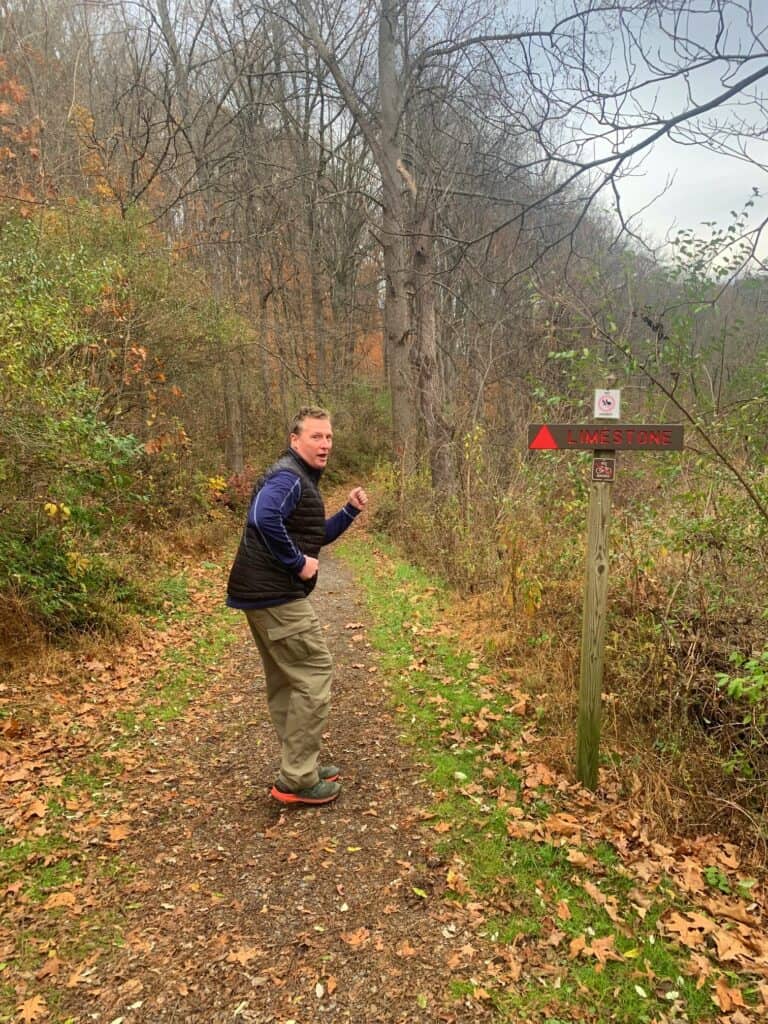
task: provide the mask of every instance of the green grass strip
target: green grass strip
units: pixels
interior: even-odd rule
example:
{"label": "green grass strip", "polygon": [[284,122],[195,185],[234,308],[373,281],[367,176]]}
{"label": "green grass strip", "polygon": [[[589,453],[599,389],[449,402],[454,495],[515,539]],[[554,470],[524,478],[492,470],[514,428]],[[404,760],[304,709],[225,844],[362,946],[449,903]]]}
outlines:
{"label": "green grass strip", "polygon": [[[355,569],[373,620],[370,637],[390,680],[393,699],[403,723],[403,737],[417,749],[419,762],[429,766],[428,781],[440,794],[432,812],[451,829],[440,837],[439,850],[445,858],[461,865],[472,899],[482,898],[488,908],[487,939],[528,951],[518,984],[495,987],[483,978],[481,997],[494,1008],[495,1022],[541,1021],[547,1024],[577,1020],[647,1024],[656,1021],[704,1022],[718,1018],[709,982],[698,989],[684,950],[664,940],[656,928],[660,916],[670,907],[687,909],[672,887],[657,886],[642,917],[629,895],[636,883],[622,868],[618,856],[608,842],[583,851],[599,862],[599,870],[589,872],[568,861],[568,847],[510,838],[507,829],[510,811],[523,789],[523,781],[498,752],[516,748],[524,723],[506,708],[504,686],[494,695],[492,670],[429,628],[440,621],[441,610],[452,597],[441,584],[400,559],[387,542],[356,537],[342,541],[339,555]],[[616,959],[600,960],[569,955],[570,942],[584,937],[588,945],[612,935]],[[558,807],[558,795],[543,786],[535,800],[523,803],[525,818],[545,817]],[[584,890],[583,882],[595,884],[604,896],[612,898],[623,927],[612,920],[604,907]],[[473,994],[474,985],[462,982],[454,987],[456,1000]],[[555,948],[545,945],[555,928],[565,934]],[[746,1000],[755,1001],[756,993],[740,978]],[[570,917],[555,916],[557,906],[566,903]],[[500,785],[504,787],[507,803],[496,800]],[[478,717],[484,732],[476,735]]]}

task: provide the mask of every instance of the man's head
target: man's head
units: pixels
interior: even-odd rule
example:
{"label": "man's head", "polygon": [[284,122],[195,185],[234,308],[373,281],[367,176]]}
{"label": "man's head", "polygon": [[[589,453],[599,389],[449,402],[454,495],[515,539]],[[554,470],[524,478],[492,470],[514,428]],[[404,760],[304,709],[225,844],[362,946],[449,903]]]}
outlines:
{"label": "man's head", "polygon": [[297,413],[291,425],[289,442],[291,448],[311,467],[318,470],[325,469],[332,446],[333,434],[329,411],[319,407],[303,407]]}

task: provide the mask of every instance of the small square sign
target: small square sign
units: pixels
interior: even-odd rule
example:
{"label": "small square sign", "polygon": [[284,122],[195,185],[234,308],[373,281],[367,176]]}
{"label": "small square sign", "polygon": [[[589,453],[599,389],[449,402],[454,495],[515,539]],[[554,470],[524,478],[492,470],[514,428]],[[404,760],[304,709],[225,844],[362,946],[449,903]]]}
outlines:
{"label": "small square sign", "polygon": [[608,419],[612,419],[616,420],[620,419],[620,397],[621,393],[619,389],[596,389],[594,395],[594,408],[593,413],[595,418]]}
{"label": "small square sign", "polygon": [[593,459],[592,472],[592,482],[613,482],[615,478],[615,458],[597,457]]}

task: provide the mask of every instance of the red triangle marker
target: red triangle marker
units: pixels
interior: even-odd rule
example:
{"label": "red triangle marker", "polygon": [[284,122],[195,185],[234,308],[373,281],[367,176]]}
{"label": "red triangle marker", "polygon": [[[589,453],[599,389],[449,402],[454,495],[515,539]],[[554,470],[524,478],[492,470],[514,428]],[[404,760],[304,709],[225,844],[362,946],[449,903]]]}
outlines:
{"label": "red triangle marker", "polygon": [[560,449],[547,425],[543,425],[533,440],[529,445],[529,450],[545,450]]}

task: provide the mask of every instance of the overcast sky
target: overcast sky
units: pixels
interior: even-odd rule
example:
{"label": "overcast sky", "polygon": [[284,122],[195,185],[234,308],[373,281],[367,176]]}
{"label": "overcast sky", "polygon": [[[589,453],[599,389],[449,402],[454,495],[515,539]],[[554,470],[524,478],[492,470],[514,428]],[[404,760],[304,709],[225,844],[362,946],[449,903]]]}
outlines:
{"label": "overcast sky", "polygon": [[[624,179],[620,187],[626,214],[642,210],[663,189],[668,177],[673,179],[666,191],[639,215],[635,225],[642,224],[644,234],[657,244],[681,229],[689,228],[697,235],[708,236],[709,230],[703,222],[716,221],[719,227],[726,227],[734,221],[731,211],[741,212],[746,200],[755,198],[748,224],[754,226],[768,215],[768,178],[761,168],[730,157],[713,154],[701,147],[683,147],[664,139],[655,144],[652,152],[632,177]],[[768,244],[768,238],[761,245],[761,254],[765,256]],[[759,197],[752,196],[753,186],[763,194]]]}
{"label": "overcast sky", "polygon": [[[741,140],[755,162],[711,152],[703,145],[681,145],[666,137],[657,141],[634,173],[622,181],[620,189],[627,213],[639,210],[663,192],[639,217],[646,230],[657,242],[685,227],[699,234],[708,234],[703,222],[714,221],[724,228],[733,222],[732,211],[741,212],[746,201],[752,197],[754,204],[750,211],[748,225],[756,225],[768,215],[768,125],[759,122],[763,115],[753,106],[735,103],[716,112],[721,124],[729,122],[731,116],[751,119],[758,135],[762,131],[766,137]],[[658,109],[661,114],[672,115],[688,108],[690,102],[679,83],[671,83],[659,90]],[[721,93],[723,88],[716,65],[696,77],[696,99],[701,102]],[[757,86],[760,96],[768,96],[768,78]],[[760,248],[763,256],[768,252],[768,237]],[[761,195],[754,197],[752,189],[757,189]],[[664,191],[668,179],[672,182]]]}
{"label": "overcast sky", "polygon": [[[726,91],[768,67],[768,0],[680,0],[655,9],[658,16],[639,21],[628,15],[629,32],[615,33],[615,20],[607,15],[602,67],[599,53],[591,53],[589,73],[605,76],[597,80],[608,84],[612,71],[618,81],[653,82],[633,93],[626,103],[617,104],[612,119],[625,127],[606,133],[598,104],[593,125],[586,118],[584,123],[601,141],[595,144],[595,155],[602,157],[634,146],[657,130],[662,120],[722,97]],[[625,216],[637,212],[659,196],[639,217],[645,232],[657,243],[685,228],[707,238],[709,230],[702,222],[713,221],[725,229],[734,221],[731,211],[741,212],[747,199],[755,198],[747,225],[754,226],[768,216],[768,76],[758,80],[715,109],[672,130],[679,140],[717,136],[725,148],[745,147],[753,162],[711,152],[703,145],[684,145],[665,137],[654,143],[619,186]],[[556,14],[588,9],[587,0],[507,0],[543,23]],[[659,69],[688,68],[686,74],[669,82]],[[768,229],[759,254],[768,257]],[[647,126],[634,131],[628,126],[644,122]],[[754,187],[765,195],[753,197]]]}

